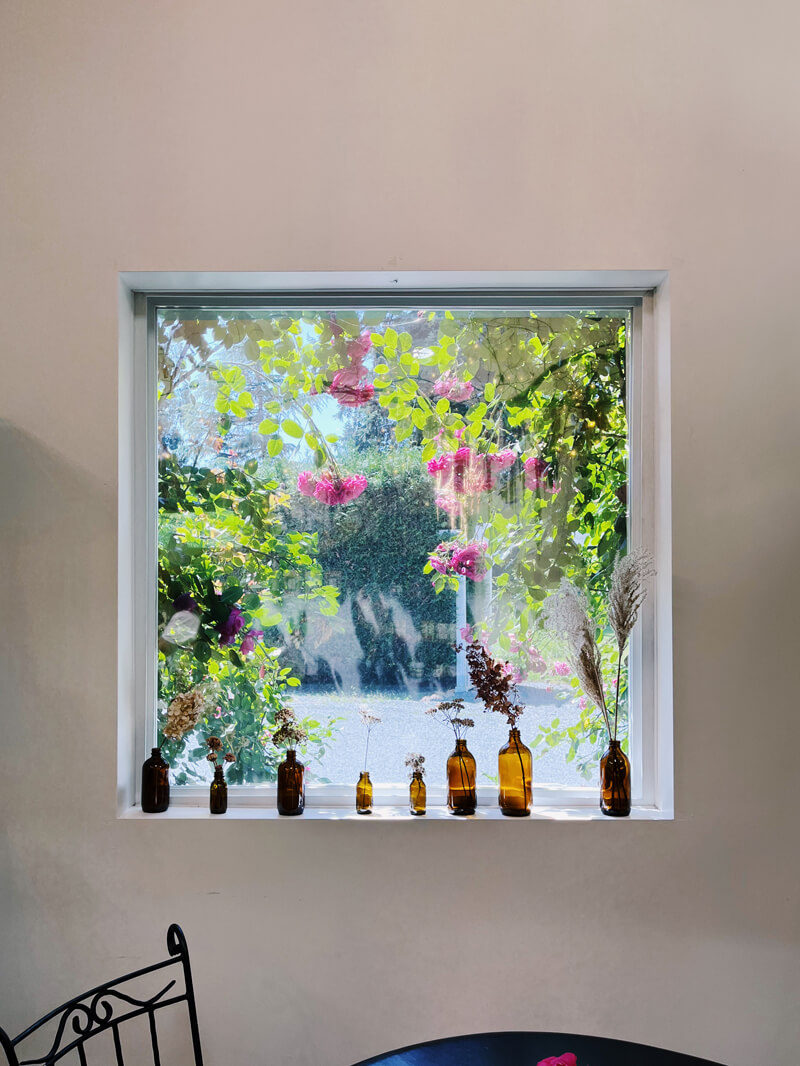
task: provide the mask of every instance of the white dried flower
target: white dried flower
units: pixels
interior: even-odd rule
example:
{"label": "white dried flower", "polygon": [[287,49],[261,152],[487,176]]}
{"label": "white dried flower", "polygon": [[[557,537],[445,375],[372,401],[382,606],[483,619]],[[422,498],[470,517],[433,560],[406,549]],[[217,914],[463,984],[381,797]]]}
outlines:
{"label": "white dried flower", "polygon": [[218,684],[214,681],[209,680],[198,685],[192,689],[175,697],[167,707],[167,721],[164,728],[165,737],[177,740],[196,727],[210,705],[215,700],[219,690]]}
{"label": "white dried flower", "polygon": [[644,585],[647,579],[655,574],[652,557],[645,549],[637,548],[625,556],[618,557],[614,567],[609,598],[609,622],[614,630],[620,653],[624,650],[628,639],[638,617],[639,610],[646,596]]}

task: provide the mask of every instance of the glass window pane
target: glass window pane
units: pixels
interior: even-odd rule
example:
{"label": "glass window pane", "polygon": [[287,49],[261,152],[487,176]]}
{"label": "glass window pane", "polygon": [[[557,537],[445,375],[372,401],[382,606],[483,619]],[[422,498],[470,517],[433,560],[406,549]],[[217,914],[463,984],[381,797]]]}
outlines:
{"label": "glass window pane", "polygon": [[[627,311],[352,306],[348,308],[257,308],[161,309],[158,316],[159,578],[158,729],[178,784],[211,780],[206,738],[217,735],[235,759],[226,771],[230,784],[274,781],[281,754],[271,743],[277,709],[290,703],[309,735],[302,748],[312,781],[354,786],[365,759],[366,734],[360,711],[380,717],[369,739],[368,768],[375,783],[405,783],[405,753],[424,753],[432,784],[440,783],[453,737],[423,713],[438,697],[463,695],[475,724],[469,738],[481,785],[496,781],[498,749],[508,736],[504,719],[485,711],[471,696],[463,645],[478,639],[513,673],[525,711],[519,726],[534,755],[534,783],[594,785],[603,737],[599,715],[576,691],[564,654],[539,627],[540,604],[564,576],[582,585],[599,607],[615,555],[625,549],[627,534],[628,437],[626,414]],[[620,684],[624,730],[627,686],[624,672]]]}

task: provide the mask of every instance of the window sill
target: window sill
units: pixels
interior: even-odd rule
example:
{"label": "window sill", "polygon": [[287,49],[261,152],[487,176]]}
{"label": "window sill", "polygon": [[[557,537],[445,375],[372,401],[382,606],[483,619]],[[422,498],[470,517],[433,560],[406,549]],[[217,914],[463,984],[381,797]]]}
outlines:
{"label": "window sill", "polygon": [[609,823],[635,821],[673,820],[674,814],[652,807],[634,807],[628,819],[607,817],[595,806],[551,806],[534,808],[528,818],[505,817],[497,807],[479,807],[477,813],[471,816],[453,816],[444,806],[431,806],[424,817],[410,815],[407,806],[376,805],[371,815],[359,815],[351,807],[306,807],[303,816],[281,817],[274,807],[230,806],[225,815],[211,815],[206,806],[173,805],[163,814],[146,814],[137,806],[121,811],[119,817],[124,820],[202,820],[219,821],[232,820],[297,822],[310,821],[354,821],[364,823],[447,821],[454,823],[485,820],[527,824],[538,821],[576,822],[597,821]]}

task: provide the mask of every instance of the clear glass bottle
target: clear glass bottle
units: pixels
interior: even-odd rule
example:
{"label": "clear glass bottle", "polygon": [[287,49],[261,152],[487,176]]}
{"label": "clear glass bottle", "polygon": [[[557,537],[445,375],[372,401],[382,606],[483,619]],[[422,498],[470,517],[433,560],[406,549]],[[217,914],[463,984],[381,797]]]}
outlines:
{"label": "clear glass bottle", "polygon": [[466,740],[460,738],[456,743],[456,748],[447,760],[448,794],[448,806],[452,814],[463,815],[470,815],[475,813],[477,801],[476,794],[476,764],[474,758],[467,748]]}
{"label": "clear glass bottle", "polygon": [[356,791],[356,811],[360,814],[371,814],[373,801],[373,788],[368,771],[363,771],[360,775]]}
{"label": "clear glass bottle", "polygon": [[610,740],[608,749],[602,757],[600,764],[600,779],[601,789],[600,808],[604,814],[614,817],[624,817],[629,815],[631,810],[631,779],[630,762],[622,750],[620,741]]}
{"label": "clear glass bottle", "polygon": [[303,814],[305,802],[304,771],[304,764],[298,761],[294,749],[286,750],[285,759],[279,764],[277,783],[277,808],[279,814],[288,816]]}
{"label": "clear glass bottle", "polygon": [[222,814],[226,813],[227,807],[227,784],[224,777],[223,767],[220,765],[216,765],[214,771],[214,777],[210,787],[210,812],[213,814]]}
{"label": "clear glass bottle", "polygon": [[141,808],[144,813],[160,813],[166,811],[169,805],[170,790],[169,785],[169,765],[163,758],[160,748],[156,747],[152,749],[150,758],[145,761],[142,767],[141,800]]}
{"label": "clear glass bottle", "polygon": [[500,750],[498,756],[499,786],[499,806],[502,813],[508,816],[529,816],[532,800],[532,753],[522,742],[518,728],[511,728],[508,741]]}
{"label": "clear glass bottle", "polygon": [[421,771],[414,771],[410,782],[409,791],[410,814],[414,815],[426,815],[426,786]]}

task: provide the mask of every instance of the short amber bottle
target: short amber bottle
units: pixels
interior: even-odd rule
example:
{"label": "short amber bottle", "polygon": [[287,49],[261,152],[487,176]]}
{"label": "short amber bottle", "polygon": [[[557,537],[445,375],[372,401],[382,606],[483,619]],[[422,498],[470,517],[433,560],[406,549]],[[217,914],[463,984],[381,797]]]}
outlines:
{"label": "short amber bottle", "polygon": [[532,800],[532,752],[522,743],[519,730],[512,727],[507,744],[500,749],[498,757],[499,785],[499,806],[502,813],[508,816],[529,816]]}
{"label": "short amber bottle", "polygon": [[600,764],[600,775],[601,791],[600,808],[604,814],[614,817],[624,817],[629,815],[631,810],[631,779],[630,762],[622,750],[620,741],[610,740],[608,749],[602,757]]}
{"label": "short amber bottle", "polygon": [[373,788],[368,771],[363,771],[360,775],[356,791],[356,811],[360,814],[371,814],[373,801]]}
{"label": "short amber bottle", "polygon": [[154,747],[152,751],[150,758],[145,761],[142,767],[141,810],[147,813],[160,813],[166,811],[169,805],[170,792],[169,785],[169,764],[163,759],[160,748]]}
{"label": "short amber bottle", "polygon": [[277,786],[277,807],[279,815],[299,815],[303,813],[305,804],[304,765],[296,759],[296,750],[290,748],[286,753],[285,759],[279,764]]}
{"label": "short amber bottle", "polygon": [[210,810],[211,814],[222,814],[226,813],[227,807],[227,784],[224,778],[223,766],[217,765],[214,770],[214,778],[210,787]]}
{"label": "short amber bottle", "polygon": [[426,787],[421,771],[414,771],[410,783],[409,793],[410,813],[413,815],[426,815]]}
{"label": "short amber bottle", "polygon": [[463,815],[471,815],[475,813],[477,801],[476,794],[476,764],[474,758],[467,748],[466,740],[459,738],[456,742],[456,748],[447,760],[448,794],[448,806],[452,814]]}

